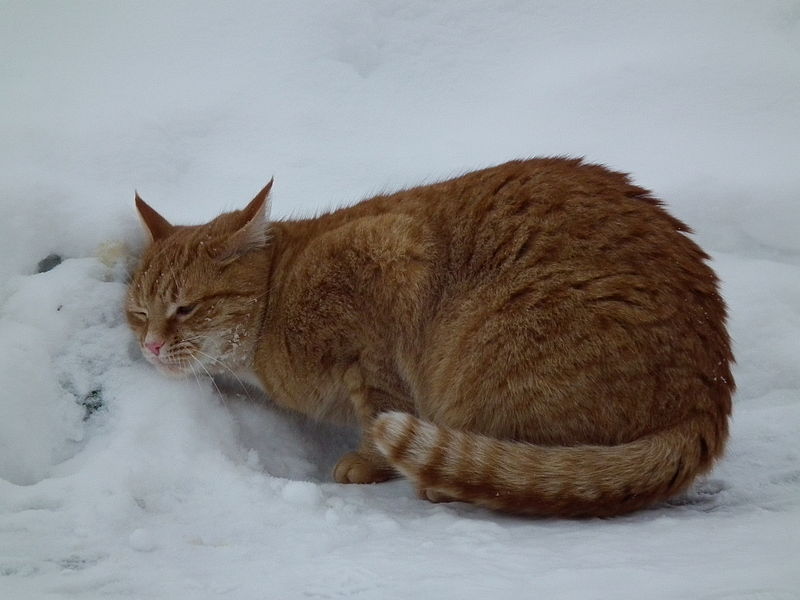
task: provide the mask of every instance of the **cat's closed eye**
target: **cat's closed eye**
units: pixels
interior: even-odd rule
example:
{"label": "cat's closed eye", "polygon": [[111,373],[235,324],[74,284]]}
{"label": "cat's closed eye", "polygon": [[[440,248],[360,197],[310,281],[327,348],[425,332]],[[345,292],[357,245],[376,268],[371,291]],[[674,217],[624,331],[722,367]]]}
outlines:
{"label": "cat's closed eye", "polygon": [[143,321],[147,319],[148,315],[146,311],[139,309],[131,310],[128,312],[130,316],[137,320]]}
{"label": "cat's closed eye", "polygon": [[191,304],[189,305],[184,305],[176,307],[175,314],[179,317],[186,317],[193,313],[197,306],[197,304]]}

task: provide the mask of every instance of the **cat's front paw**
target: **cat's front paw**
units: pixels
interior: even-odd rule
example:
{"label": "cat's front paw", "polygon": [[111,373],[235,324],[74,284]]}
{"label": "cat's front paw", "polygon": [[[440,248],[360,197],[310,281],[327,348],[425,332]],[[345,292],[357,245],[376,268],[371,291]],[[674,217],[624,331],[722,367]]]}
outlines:
{"label": "cat's front paw", "polygon": [[385,481],[395,476],[394,472],[390,467],[378,464],[370,460],[358,452],[349,452],[340,459],[334,469],[333,476],[335,481],[339,483],[355,483],[359,484],[374,483]]}

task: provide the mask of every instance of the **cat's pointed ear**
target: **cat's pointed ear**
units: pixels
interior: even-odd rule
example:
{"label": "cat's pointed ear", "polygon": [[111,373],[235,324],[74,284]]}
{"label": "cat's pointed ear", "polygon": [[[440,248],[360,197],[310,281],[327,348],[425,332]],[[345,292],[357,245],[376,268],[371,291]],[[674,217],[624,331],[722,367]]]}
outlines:
{"label": "cat's pointed ear", "polygon": [[247,223],[255,221],[262,223],[268,219],[271,211],[271,201],[269,197],[274,180],[274,176],[266,185],[251,201],[246,208],[242,211]]}
{"label": "cat's pointed ear", "polygon": [[164,238],[171,234],[174,228],[169,222],[145,202],[141,198],[136,191],[135,196],[135,204],[140,217],[143,224],[150,235],[151,241],[155,242]]}
{"label": "cat's pointed ear", "polygon": [[222,262],[228,262],[248,252],[265,246],[269,236],[268,220],[271,206],[269,196],[274,179],[273,177],[267,184],[240,213],[239,218],[238,228],[224,243],[214,258]]}

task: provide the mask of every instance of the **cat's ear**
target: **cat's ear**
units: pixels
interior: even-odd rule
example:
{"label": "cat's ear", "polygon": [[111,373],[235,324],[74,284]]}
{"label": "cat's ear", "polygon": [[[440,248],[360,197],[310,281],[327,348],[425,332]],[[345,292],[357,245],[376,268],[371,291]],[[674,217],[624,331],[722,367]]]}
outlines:
{"label": "cat's ear", "polygon": [[271,178],[264,188],[256,195],[242,212],[243,216],[246,221],[245,227],[250,223],[254,222],[263,223],[269,218],[271,207],[271,201],[269,195],[275,178]]}
{"label": "cat's ear", "polygon": [[248,252],[265,246],[269,236],[267,221],[269,217],[271,205],[269,195],[274,179],[273,177],[268,183],[239,214],[238,227],[234,233],[227,238],[215,257],[218,261],[227,262]]}
{"label": "cat's ear", "polygon": [[149,234],[152,242],[166,238],[174,229],[172,225],[163,217],[145,202],[141,198],[137,192],[135,195],[135,201],[136,207],[142,222]]}

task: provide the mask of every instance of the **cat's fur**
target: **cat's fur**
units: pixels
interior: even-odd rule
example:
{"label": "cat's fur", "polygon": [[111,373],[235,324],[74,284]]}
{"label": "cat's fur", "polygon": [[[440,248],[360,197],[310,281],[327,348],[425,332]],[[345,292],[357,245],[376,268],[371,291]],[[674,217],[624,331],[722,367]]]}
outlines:
{"label": "cat's fur", "polygon": [[153,239],[130,286],[127,313],[147,358],[164,371],[254,374],[269,397],[279,404],[317,418],[360,423],[363,436],[360,448],[342,457],[333,474],[338,482],[376,482],[402,472],[429,500],[458,499],[505,511],[542,515],[607,516],[633,511],[683,491],[724,452],[734,386],[724,304],[705,254],[687,235],[688,227],[662,210],[659,202],[623,175],[579,160],[539,159],[511,162],[447,181],[377,197],[309,220],[265,222],[269,184],[244,210],[223,214],[204,226],[174,227],[137,197],[138,210]]}

